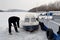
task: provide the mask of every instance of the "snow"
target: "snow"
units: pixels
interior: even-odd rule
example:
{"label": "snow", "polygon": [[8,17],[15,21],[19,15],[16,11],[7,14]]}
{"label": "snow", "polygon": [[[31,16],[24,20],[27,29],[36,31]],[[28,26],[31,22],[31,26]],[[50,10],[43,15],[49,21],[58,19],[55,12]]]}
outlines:
{"label": "snow", "polygon": [[[24,12],[0,12],[0,40],[47,40],[46,33],[44,30],[43,32],[40,28],[39,30],[32,33],[26,31],[22,29],[22,23],[24,19],[25,14],[32,14],[36,16],[36,13],[32,13]],[[16,33],[12,25],[12,35],[9,35],[8,30],[8,18],[11,16],[17,16],[21,18],[20,23],[21,21],[20,26],[20,28],[18,28],[19,32],[20,33]]]}
{"label": "snow", "polygon": [[[38,28],[40,29],[32,33],[28,32],[24,30],[23,29],[23,21],[26,14],[33,14],[36,18],[39,13],[38,14],[36,13],[23,12],[0,12],[0,40],[48,40],[46,36],[46,32],[41,30],[42,29]],[[16,16],[20,17],[20,28],[18,28],[19,32],[20,33],[16,33],[13,26],[12,27],[12,35],[9,35],[8,30],[8,18],[11,16]],[[48,20],[44,19],[46,20],[39,20],[45,23],[44,24],[49,28],[52,28],[54,33],[57,34],[58,28],[59,30],[59,25],[56,24],[60,23],[60,19]]]}
{"label": "snow", "polygon": [[[0,40],[45,40],[43,39],[48,40],[46,38],[45,32],[44,32],[40,30],[33,33],[27,32],[21,29],[20,28],[19,33],[14,33],[16,32],[12,31],[13,35],[9,35],[7,29],[4,29],[6,30],[0,31]],[[43,36],[44,34],[45,36]]]}

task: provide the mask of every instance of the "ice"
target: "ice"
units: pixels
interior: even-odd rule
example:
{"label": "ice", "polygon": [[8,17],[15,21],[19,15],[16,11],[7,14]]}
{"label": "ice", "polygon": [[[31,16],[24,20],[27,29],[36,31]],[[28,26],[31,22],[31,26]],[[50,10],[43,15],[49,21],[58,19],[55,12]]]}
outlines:
{"label": "ice", "polygon": [[[32,33],[28,32],[24,30],[23,31],[22,24],[22,23],[24,19],[25,14],[32,14],[36,16],[36,13],[32,13],[24,12],[0,12],[0,40],[47,40],[46,33],[44,30],[43,32],[40,28],[39,30]],[[12,25],[12,35],[9,35],[8,30],[8,18],[11,16],[17,16],[21,18],[20,23],[21,21],[20,28],[17,29],[19,29],[19,33],[16,33]]]}

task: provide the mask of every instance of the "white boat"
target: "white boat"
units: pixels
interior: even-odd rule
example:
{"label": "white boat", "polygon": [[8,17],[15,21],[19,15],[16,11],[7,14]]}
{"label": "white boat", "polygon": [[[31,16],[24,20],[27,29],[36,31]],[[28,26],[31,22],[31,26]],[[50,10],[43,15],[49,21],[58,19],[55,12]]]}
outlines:
{"label": "white boat", "polygon": [[23,27],[26,31],[30,31],[30,32],[38,29],[39,27],[39,23],[34,16],[34,15],[27,14],[25,17],[24,24],[23,22]]}

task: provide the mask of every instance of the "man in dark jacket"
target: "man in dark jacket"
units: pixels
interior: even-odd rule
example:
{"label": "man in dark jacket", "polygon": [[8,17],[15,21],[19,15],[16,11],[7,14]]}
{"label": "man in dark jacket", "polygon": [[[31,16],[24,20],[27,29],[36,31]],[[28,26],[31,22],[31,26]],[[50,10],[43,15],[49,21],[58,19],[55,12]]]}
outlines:
{"label": "man in dark jacket", "polygon": [[14,28],[16,32],[18,32],[17,25],[19,29],[19,22],[20,18],[15,16],[13,16],[8,19],[9,27],[9,34],[13,34],[11,33],[11,29],[12,23],[14,26]]}

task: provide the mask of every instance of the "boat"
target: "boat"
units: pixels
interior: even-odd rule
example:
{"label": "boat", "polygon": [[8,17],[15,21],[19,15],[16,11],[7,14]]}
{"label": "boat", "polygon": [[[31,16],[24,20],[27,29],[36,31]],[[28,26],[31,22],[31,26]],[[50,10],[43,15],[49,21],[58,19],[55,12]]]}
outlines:
{"label": "boat", "polygon": [[39,23],[36,19],[34,15],[29,14],[28,13],[25,17],[23,25],[23,29],[27,31],[32,32],[39,29]]}

